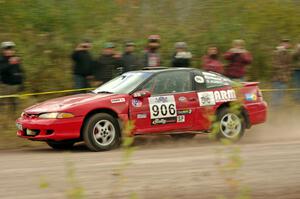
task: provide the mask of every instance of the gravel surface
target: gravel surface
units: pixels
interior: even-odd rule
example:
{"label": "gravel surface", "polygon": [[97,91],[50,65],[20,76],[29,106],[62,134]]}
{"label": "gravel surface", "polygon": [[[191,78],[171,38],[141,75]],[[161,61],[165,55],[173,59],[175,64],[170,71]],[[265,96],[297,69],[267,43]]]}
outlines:
{"label": "gravel surface", "polygon": [[[256,126],[247,132],[242,140],[236,144],[229,146],[224,146],[219,143],[209,141],[206,135],[199,135],[192,140],[184,141],[174,141],[168,136],[137,137],[134,144],[136,148],[128,160],[124,160],[125,151],[121,149],[107,152],[94,153],[87,150],[84,145],[78,145],[71,151],[58,152],[46,147],[27,149],[8,150],[0,151],[1,162],[0,167],[0,199],[50,198],[67,198],[68,193],[83,190],[86,198],[185,198],[215,198],[222,196],[233,198],[247,190],[246,195],[256,198],[281,198],[300,199],[300,148],[299,111],[294,110],[282,112],[277,110],[270,113],[270,120],[265,124]],[[242,159],[242,165],[224,173],[220,170],[232,155]]]}

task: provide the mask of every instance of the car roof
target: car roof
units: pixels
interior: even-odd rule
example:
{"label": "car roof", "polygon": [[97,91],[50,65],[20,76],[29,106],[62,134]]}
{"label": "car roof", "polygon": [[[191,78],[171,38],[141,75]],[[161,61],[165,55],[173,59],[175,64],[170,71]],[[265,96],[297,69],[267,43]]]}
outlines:
{"label": "car roof", "polygon": [[154,73],[159,73],[169,71],[167,72],[174,71],[187,71],[198,70],[200,69],[190,68],[181,68],[165,67],[147,67],[145,68],[141,69],[143,70],[139,70],[139,72]]}

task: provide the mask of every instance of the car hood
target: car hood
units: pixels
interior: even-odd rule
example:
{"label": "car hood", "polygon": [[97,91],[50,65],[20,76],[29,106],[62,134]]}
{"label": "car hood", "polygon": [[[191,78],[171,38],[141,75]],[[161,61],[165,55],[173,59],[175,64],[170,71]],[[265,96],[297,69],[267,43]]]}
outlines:
{"label": "car hood", "polygon": [[37,114],[49,112],[57,112],[61,111],[83,104],[96,100],[103,99],[103,100],[109,97],[116,95],[117,94],[100,94],[88,93],[86,94],[82,94],[74,95],[63,97],[52,99],[32,106],[26,109],[25,112],[31,114]]}

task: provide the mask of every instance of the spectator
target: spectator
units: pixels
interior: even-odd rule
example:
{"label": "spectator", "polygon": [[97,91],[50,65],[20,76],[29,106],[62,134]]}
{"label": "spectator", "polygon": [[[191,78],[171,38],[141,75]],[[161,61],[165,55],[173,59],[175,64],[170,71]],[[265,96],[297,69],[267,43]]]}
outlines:
{"label": "spectator", "polygon": [[102,54],[98,60],[97,60],[93,69],[93,74],[95,78],[96,82],[96,84],[99,84],[104,83],[112,79],[116,74],[116,69],[120,67],[121,67],[121,56],[115,51],[115,47],[114,43],[109,42],[105,44]]}
{"label": "spectator", "polygon": [[176,52],[174,54],[172,58],[172,66],[175,67],[190,67],[192,55],[191,53],[187,51],[187,44],[184,42],[177,42],[175,45]]}
{"label": "spectator", "polygon": [[[273,56],[273,65],[272,74],[273,72],[272,79],[272,85],[274,89],[286,89],[290,80],[291,74],[292,55],[292,51],[290,49],[290,44],[288,39],[283,39],[280,44],[276,49]],[[275,106],[281,105],[283,101],[284,95],[284,91],[277,91],[272,93],[272,105]]]}
{"label": "spectator", "polygon": [[123,69],[122,67],[122,72],[126,72],[136,70],[140,67],[139,65],[139,61],[138,57],[134,54],[135,48],[135,44],[132,42],[126,42],[125,47],[125,51],[122,56],[122,63]]}
{"label": "spectator", "polygon": [[207,71],[211,71],[216,72],[222,74],[224,73],[224,67],[223,63],[219,60],[219,54],[218,49],[215,45],[211,45],[207,50],[207,54],[202,57],[202,59],[203,69]]}
{"label": "spectator", "polygon": [[238,81],[245,81],[246,67],[247,65],[251,64],[252,60],[252,55],[245,48],[245,44],[244,40],[234,40],[232,44],[232,48],[227,51],[224,55],[224,58],[229,62],[225,69],[225,75],[228,77]]}
{"label": "spectator", "polygon": [[160,47],[160,36],[158,35],[150,35],[148,38],[148,42],[143,61],[144,67],[157,67],[161,65],[161,60],[160,56],[158,52],[158,50]]}
{"label": "spectator", "polygon": [[[15,94],[19,91],[23,89],[24,74],[22,69],[21,67],[20,58],[15,55],[15,43],[10,41],[5,41],[7,42],[2,42],[1,45],[2,52],[0,56],[0,80],[2,81],[3,85],[2,94],[7,95]],[[10,98],[10,102],[12,105],[14,113],[15,112],[17,108],[17,100],[14,98]]]}
{"label": "spectator", "polygon": [[[300,89],[300,42],[298,45],[297,43],[295,50],[293,54],[293,69],[294,67],[293,74],[293,79],[294,87]],[[300,91],[296,91],[294,97],[297,102],[300,102]]]}
{"label": "spectator", "polygon": [[73,70],[74,80],[74,87],[77,89],[86,88],[90,86],[88,80],[91,74],[92,64],[93,62],[92,57],[89,51],[91,49],[91,45],[90,41],[86,40],[85,40],[79,44],[78,45],[72,54],[72,59],[74,62]]}

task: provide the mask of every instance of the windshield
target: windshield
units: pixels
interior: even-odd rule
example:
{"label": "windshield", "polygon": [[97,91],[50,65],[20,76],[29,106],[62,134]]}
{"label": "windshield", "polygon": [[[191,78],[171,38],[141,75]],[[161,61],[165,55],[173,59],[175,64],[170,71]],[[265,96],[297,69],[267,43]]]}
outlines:
{"label": "windshield", "polygon": [[141,72],[127,72],[129,73],[125,73],[115,78],[101,86],[92,92],[97,93],[110,93],[123,94],[127,94],[131,92],[132,91],[149,77],[151,76],[151,73]]}

